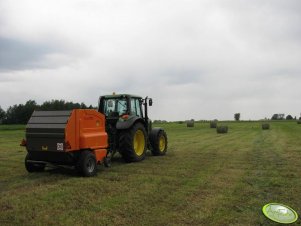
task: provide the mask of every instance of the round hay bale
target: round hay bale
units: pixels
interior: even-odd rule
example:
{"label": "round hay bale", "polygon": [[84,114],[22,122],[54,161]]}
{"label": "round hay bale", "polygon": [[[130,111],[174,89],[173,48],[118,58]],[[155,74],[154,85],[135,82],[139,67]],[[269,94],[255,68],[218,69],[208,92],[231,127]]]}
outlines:
{"label": "round hay bale", "polygon": [[187,121],[187,127],[194,127],[194,121]]}
{"label": "round hay bale", "polygon": [[299,120],[298,119],[297,124],[301,124],[301,120]]}
{"label": "round hay bale", "polygon": [[269,130],[270,129],[270,125],[268,123],[264,123],[263,125],[262,123],[262,129],[265,130]]}
{"label": "round hay bale", "polygon": [[216,129],[217,133],[228,133],[228,126],[217,126]]}
{"label": "round hay bale", "polygon": [[211,121],[210,124],[210,128],[216,128],[217,126],[217,122],[215,121]]}

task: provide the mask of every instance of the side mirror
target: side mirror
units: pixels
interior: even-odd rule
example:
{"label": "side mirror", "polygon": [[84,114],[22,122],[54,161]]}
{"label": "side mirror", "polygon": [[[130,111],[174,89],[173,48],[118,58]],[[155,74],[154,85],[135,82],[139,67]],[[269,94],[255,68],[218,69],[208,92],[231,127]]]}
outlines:
{"label": "side mirror", "polygon": [[149,100],[149,106],[152,106],[153,102],[151,98]]}

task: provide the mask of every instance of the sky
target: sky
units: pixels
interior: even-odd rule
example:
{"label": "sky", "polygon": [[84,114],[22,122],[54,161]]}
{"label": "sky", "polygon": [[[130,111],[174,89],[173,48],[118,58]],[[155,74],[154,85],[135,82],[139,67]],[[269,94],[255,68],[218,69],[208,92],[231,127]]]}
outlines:
{"label": "sky", "polygon": [[151,0],[25,0],[0,0],[0,106],[5,109],[14,104],[24,104],[28,100],[34,100],[39,104],[52,99],[63,99],[67,101],[80,102],[97,106],[99,96],[114,93],[127,93],[153,97],[153,104],[149,113],[151,118],[171,121],[191,119],[199,120],[206,119],[233,120],[235,113],[240,113],[242,120],[270,118],[275,112],[299,117],[301,110],[301,0]]}

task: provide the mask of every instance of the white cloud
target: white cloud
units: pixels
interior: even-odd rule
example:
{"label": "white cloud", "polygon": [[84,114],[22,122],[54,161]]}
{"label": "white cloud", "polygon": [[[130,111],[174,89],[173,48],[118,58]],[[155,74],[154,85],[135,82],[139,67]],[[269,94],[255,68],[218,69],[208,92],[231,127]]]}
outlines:
{"label": "white cloud", "polygon": [[[293,0],[273,0],[262,1],[230,0],[226,1],[216,0],[140,1],[136,0],[90,1],[77,0],[43,1],[33,0],[15,1],[0,2],[0,48],[14,54],[11,60],[4,54],[0,55],[4,59],[0,63],[0,96],[7,96],[11,98],[1,98],[0,106],[5,107],[31,99],[36,99],[39,103],[51,99],[64,99],[96,105],[98,96],[116,91],[154,97],[154,105],[151,110],[152,118],[176,120],[191,118],[200,119],[233,119],[234,113],[241,112],[242,119],[260,119],[280,112],[299,116],[300,97],[301,47],[300,39],[301,29],[300,2]],[[3,47],[1,40],[8,40],[18,51]]]}

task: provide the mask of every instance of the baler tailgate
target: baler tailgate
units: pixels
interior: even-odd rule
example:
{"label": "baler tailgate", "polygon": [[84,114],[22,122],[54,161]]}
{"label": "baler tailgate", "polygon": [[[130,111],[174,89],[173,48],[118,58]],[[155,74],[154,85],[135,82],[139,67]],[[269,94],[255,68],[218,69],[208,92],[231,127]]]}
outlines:
{"label": "baler tailgate", "polygon": [[26,127],[26,131],[27,149],[30,151],[64,151],[65,133],[65,128],[72,111],[35,111],[32,115]]}

